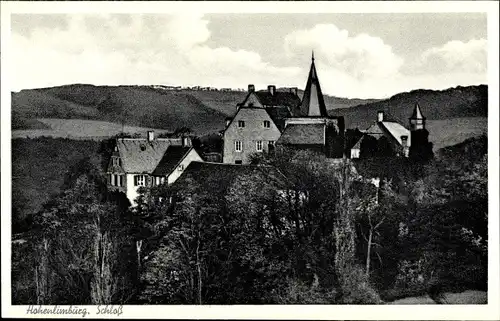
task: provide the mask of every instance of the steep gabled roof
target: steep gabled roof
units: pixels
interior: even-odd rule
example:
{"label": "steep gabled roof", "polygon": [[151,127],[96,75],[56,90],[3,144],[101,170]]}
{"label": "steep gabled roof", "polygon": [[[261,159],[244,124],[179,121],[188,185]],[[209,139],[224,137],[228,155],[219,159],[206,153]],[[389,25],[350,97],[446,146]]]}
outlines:
{"label": "steep gabled roof", "polygon": [[[147,139],[128,139],[117,139],[117,145],[120,156],[122,160],[122,166],[125,172],[130,173],[146,173],[151,174],[154,170],[164,155],[169,146],[172,145],[173,140],[169,139],[170,140],[157,139],[149,142]],[[179,144],[181,142],[179,138]]]}
{"label": "steep gabled roof", "polygon": [[277,142],[277,144],[288,145],[324,145],[325,133],[325,124],[321,123],[311,124],[290,124],[286,127],[281,136]]}
{"label": "steep gabled roof", "polygon": [[407,142],[409,147],[411,141],[410,136],[411,135],[409,130],[400,124],[396,122],[387,122],[385,121],[378,124],[381,126],[400,144],[398,145],[402,145],[401,135],[402,136],[407,136],[408,140]]}
{"label": "steep gabled roof", "polygon": [[263,106],[286,106],[291,108],[295,108],[296,106],[300,105],[301,102],[299,97],[293,93],[287,92],[275,91],[273,95],[266,90],[256,91],[255,94]]}
{"label": "steep gabled roof", "polygon": [[291,114],[288,108],[286,107],[269,107],[265,108],[269,115],[280,131],[281,133],[284,129],[285,125],[285,120],[291,116]]}
{"label": "steep gabled roof", "polygon": [[[388,135],[400,145],[402,145],[401,136],[407,136],[408,140],[407,142],[409,147],[411,141],[410,137],[411,133],[406,127],[397,122],[389,121],[384,121],[382,122],[377,122],[373,124],[365,130],[363,132],[364,134],[374,136]],[[355,146],[358,146],[353,148],[361,147],[356,145],[361,143],[362,137]]]}
{"label": "steep gabled roof", "polygon": [[192,148],[193,147],[173,146],[169,146],[166,151],[162,158],[154,170],[152,175],[159,176],[166,176],[170,174],[175,168],[179,163]]}
{"label": "steep gabled roof", "polygon": [[301,116],[328,116],[324,100],[315,65],[314,60],[314,55],[313,55],[310,69],[309,74],[300,109]]}

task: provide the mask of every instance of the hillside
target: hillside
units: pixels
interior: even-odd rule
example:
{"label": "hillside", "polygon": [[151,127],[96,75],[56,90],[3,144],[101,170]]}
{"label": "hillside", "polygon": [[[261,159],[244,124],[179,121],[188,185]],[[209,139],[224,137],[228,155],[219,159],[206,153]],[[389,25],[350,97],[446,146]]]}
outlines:
{"label": "hillside", "polygon": [[[41,118],[83,119],[116,122],[121,123],[123,119],[126,125],[157,128],[171,130],[180,127],[187,126],[199,133],[214,132],[222,129],[225,116],[234,115],[236,104],[242,102],[248,93],[241,91],[200,91],[192,90],[170,91],[148,86],[98,86],[82,84],[74,84],[55,87],[28,90],[12,93],[12,128],[16,130],[25,129],[48,129],[41,123],[35,120]],[[376,101],[372,100],[350,99],[325,96],[325,102],[329,108],[345,108]],[[299,97],[304,93],[299,90]]]}
{"label": "hillside", "polygon": [[215,131],[222,128],[226,115],[207,106],[194,96],[184,92],[173,92],[159,91],[149,87],[121,86],[116,87],[81,85],[71,85],[67,86],[30,90],[23,90],[17,93],[12,93],[12,113],[14,129],[32,129],[32,127],[22,127],[27,119],[48,118],[100,120],[120,123],[124,121],[126,125],[173,130],[184,126],[189,127],[199,133]]}
{"label": "hillside", "polygon": [[487,85],[478,85],[480,86],[456,87],[440,91],[430,90],[415,90],[410,92],[398,94],[389,99],[367,104],[347,108],[337,109],[330,114],[335,115],[341,115],[345,117],[346,125],[349,128],[354,128],[365,129],[377,118],[377,111],[382,110],[389,113],[395,118],[406,124],[413,110],[414,103],[418,102],[425,117],[429,120],[442,120],[454,118],[469,117],[487,117],[488,111],[488,89]]}

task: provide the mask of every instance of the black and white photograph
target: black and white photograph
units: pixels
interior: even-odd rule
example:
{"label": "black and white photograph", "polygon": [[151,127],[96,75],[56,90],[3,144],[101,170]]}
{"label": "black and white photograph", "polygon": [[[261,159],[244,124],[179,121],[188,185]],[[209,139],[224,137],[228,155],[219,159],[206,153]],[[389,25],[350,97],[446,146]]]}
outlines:
{"label": "black and white photograph", "polygon": [[328,319],[420,319],[497,320],[500,316],[499,300],[498,141],[498,3],[477,1],[409,3],[395,2],[200,2],[84,2],[2,2],[2,157],[2,303],[11,309],[1,316],[103,318],[144,317],[160,318],[273,317]]}

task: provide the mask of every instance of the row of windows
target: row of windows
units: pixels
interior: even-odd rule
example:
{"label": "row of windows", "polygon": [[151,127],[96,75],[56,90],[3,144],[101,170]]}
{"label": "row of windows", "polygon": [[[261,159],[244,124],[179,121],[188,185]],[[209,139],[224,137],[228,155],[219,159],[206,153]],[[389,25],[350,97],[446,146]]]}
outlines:
{"label": "row of windows", "polygon": [[109,174],[108,177],[108,181],[111,186],[116,186],[123,187],[124,185],[124,175],[116,174]]}
{"label": "row of windows", "polygon": [[[242,152],[243,148],[243,144],[242,141],[235,141],[235,151],[238,152]],[[260,141],[256,141],[256,151],[258,152],[262,152],[263,150],[263,141],[259,140]],[[274,146],[274,141],[268,141],[268,146]]]}
{"label": "row of windows", "polygon": [[[263,127],[266,128],[270,128],[270,121],[266,120],[264,120],[263,123]],[[238,123],[238,127],[240,128],[244,128],[245,126],[245,121],[241,120],[239,120]]]}
{"label": "row of windows", "polygon": [[135,175],[134,178],[134,186],[146,186],[146,175]]}

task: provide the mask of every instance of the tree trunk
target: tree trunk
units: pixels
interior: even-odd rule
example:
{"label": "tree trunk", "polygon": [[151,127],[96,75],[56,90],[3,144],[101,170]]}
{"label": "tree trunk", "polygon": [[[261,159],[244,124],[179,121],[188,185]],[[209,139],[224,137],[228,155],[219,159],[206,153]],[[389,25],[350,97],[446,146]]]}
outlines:
{"label": "tree trunk", "polygon": [[138,271],[140,271],[141,265],[141,254],[142,242],[144,241],[140,240],[138,241],[136,241],[137,258],[138,267]]}
{"label": "tree trunk", "polygon": [[370,268],[370,264],[371,252],[372,240],[373,230],[374,229],[370,228],[368,240],[367,250],[366,265],[366,277],[369,278]]}
{"label": "tree trunk", "polygon": [[202,280],[200,263],[199,252],[200,243],[199,236],[199,232],[198,234],[197,246],[196,251],[197,268],[198,278],[198,304],[201,305],[202,305]]}

